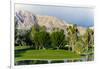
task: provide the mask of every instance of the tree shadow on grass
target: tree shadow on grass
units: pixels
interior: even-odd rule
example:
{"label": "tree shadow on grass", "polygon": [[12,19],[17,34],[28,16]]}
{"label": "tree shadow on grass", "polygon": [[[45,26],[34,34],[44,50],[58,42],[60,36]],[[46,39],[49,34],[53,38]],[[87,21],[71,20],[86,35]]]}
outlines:
{"label": "tree shadow on grass", "polygon": [[27,48],[25,49],[15,50],[15,57],[21,57],[23,55],[20,55],[24,53],[28,50],[33,50],[33,48]]}

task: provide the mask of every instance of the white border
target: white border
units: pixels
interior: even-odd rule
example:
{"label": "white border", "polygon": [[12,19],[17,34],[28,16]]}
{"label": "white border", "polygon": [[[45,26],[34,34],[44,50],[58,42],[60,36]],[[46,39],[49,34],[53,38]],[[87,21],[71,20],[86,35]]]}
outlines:
{"label": "white border", "polygon": [[[11,69],[33,69],[33,67],[34,67],[38,68],[37,67],[42,65],[28,65],[14,66],[14,22],[13,24],[14,20],[14,5],[15,3],[19,3],[22,4],[20,3],[25,4],[30,4],[43,5],[47,5],[60,6],[69,6],[78,7],[82,7],[95,8],[95,6],[94,2],[90,3],[86,1],[83,1],[77,0],[77,2],[70,0],[69,2],[69,0],[66,2],[63,0],[59,2],[58,0],[53,1],[49,0],[45,1],[36,0],[38,1],[30,0],[32,1],[26,0],[13,0],[15,1],[11,0],[11,30],[10,28],[11,36],[11,40],[10,38],[11,44],[11,61],[10,59],[11,64],[10,65]],[[65,64],[69,67],[71,65],[75,64],[79,64],[80,62],[76,63],[71,63]],[[53,66],[53,65],[58,66],[59,64],[54,64],[51,65],[47,64],[42,64],[43,67],[44,65],[47,66]],[[94,62],[89,63],[91,62],[81,62],[81,64],[89,64],[87,63],[93,64]],[[62,65],[66,63],[61,63],[60,65],[62,66],[64,66]]]}

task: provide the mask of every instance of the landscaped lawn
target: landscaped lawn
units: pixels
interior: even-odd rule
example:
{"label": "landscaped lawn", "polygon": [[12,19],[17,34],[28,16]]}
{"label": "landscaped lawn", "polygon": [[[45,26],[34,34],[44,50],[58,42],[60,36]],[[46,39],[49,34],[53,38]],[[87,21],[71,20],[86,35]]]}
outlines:
{"label": "landscaped lawn", "polygon": [[74,59],[81,58],[81,56],[75,53],[66,51],[67,50],[38,50],[28,49],[25,47],[24,46],[22,50],[22,46],[21,49],[16,47],[15,52],[15,61],[29,60],[61,60],[68,59],[72,59],[76,58]]}
{"label": "landscaped lawn", "polygon": [[16,45],[15,50],[21,50],[30,48],[30,46],[17,46]]}

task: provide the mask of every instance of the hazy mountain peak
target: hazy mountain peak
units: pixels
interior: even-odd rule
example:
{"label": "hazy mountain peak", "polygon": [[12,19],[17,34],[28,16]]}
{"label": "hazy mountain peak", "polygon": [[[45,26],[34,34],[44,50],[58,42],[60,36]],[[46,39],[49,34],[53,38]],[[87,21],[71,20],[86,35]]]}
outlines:
{"label": "hazy mountain peak", "polygon": [[17,29],[26,29],[26,30],[31,28],[31,27],[37,23],[36,20],[36,16],[33,14],[27,11],[20,10],[16,12],[15,11],[15,16],[17,23],[16,21],[17,25]]}
{"label": "hazy mountain peak", "polygon": [[38,15],[34,15],[33,13],[26,11],[22,10],[18,10],[20,11],[15,12],[15,17],[17,21],[17,28],[20,29],[28,29],[32,27],[33,25],[37,24],[41,26],[46,26],[47,28],[51,28],[50,29],[55,27],[56,28],[61,28],[62,27],[63,30],[64,28],[62,26],[65,26],[65,22],[64,21],[53,16],[46,16]]}
{"label": "hazy mountain peak", "polygon": [[[41,26],[45,26],[47,30],[48,32],[49,30],[49,32],[53,30],[53,28],[57,28],[62,29],[65,31],[67,30],[65,29],[69,26],[72,26],[74,24],[71,24],[65,21],[53,16],[48,16],[38,15],[32,14],[35,12],[32,13],[28,11],[22,10],[17,11],[15,12],[15,16],[16,22],[15,22],[17,25],[17,29],[22,29],[27,30],[31,28],[33,26],[37,28],[37,27]],[[79,26],[77,27],[80,32],[80,33],[84,34],[86,29],[82,27]]]}

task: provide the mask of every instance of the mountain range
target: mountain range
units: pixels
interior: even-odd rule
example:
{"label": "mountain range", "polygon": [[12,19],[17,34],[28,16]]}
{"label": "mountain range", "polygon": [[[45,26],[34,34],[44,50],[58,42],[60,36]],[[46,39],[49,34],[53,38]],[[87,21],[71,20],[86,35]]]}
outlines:
{"label": "mountain range", "polygon": [[[15,11],[15,20],[17,27],[17,29],[28,30],[33,26],[37,27],[41,26],[45,26],[47,31],[50,31],[54,29],[52,28],[57,28],[61,29],[66,30],[66,29],[68,26],[72,26],[74,24],[71,24],[54,16],[39,15],[34,14],[28,11],[22,10],[17,10],[19,11]],[[77,27],[80,33],[80,34],[84,34],[86,30],[86,28],[81,26],[79,26]]]}

